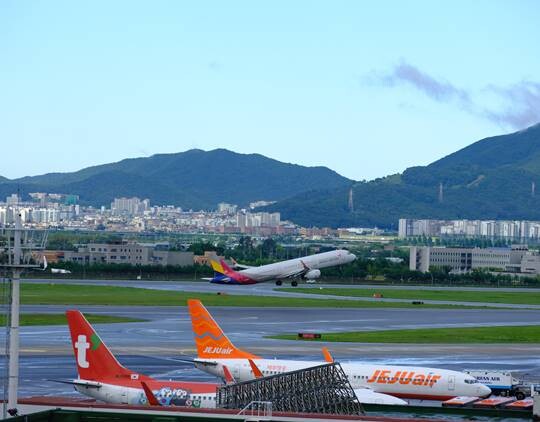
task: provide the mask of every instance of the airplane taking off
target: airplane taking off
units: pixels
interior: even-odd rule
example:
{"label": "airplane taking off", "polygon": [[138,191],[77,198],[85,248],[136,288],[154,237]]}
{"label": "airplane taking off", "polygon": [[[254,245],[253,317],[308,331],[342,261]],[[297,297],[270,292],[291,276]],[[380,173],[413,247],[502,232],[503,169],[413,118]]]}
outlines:
{"label": "airplane taking off", "polygon": [[[341,366],[358,396],[367,390],[371,392],[401,398],[432,400],[446,400],[459,396],[472,396],[485,397],[491,395],[491,390],[470,375],[460,372],[434,368],[374,364],[344,363]],[[206,372],[224,378],[224,365],[237,381],[245,381],[255,378],[254,372],[248,360],[253,361],[264,376],[297,370],[323,364],[326,362],[270,359],[265,359],[235,347],[199,300],[189,299],[188,304],[198,355],[194,362],[196,367]]]}
{"label": "airplane taking off", "polygon": [[108,403],[139,405],[182,406],[212,408],[216,408],[216,389],[219,384],[202,382],[186,382],[157,380],[145,375],[134,372],[122,366],[117,360],[97,334],[81,312],[74,310],[67,310],[66,314],[70,331],[73,349],[76,359],[79,378],[71,381],[60,381],[74,386],[76,390],[83,394]]}
{"label": "airplane taking off", "polygon": [[[320,277],[321,273],[320,269],[334,266],[343,265],[354,261],[357,256],[346,250],[341,249],[288,260],[256,267],[243,266],[235,263],[235,265],[244,269],[237,271],[233,269],[223,260],[218,261],[211,260],[211,265],[215,273],[213,278],[206,279],[213,283],[238,285],[253,284],[268,281],[275,281],[277,285],[281,285],[283,280],[299,278],[306,280],[306,282],[311,282]],[[299,283],[294,279],[290,285],[295,286]]]}

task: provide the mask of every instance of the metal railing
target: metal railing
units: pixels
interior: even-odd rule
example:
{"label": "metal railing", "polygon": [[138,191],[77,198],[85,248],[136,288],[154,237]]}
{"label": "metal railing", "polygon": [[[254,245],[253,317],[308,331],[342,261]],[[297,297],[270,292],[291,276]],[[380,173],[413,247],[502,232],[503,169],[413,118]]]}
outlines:
{"label": "metal railing", "polygon": [[257,417],[272,418],[272,402],[268,401],[252,401],[243,408],[236,416],[246,416]]}

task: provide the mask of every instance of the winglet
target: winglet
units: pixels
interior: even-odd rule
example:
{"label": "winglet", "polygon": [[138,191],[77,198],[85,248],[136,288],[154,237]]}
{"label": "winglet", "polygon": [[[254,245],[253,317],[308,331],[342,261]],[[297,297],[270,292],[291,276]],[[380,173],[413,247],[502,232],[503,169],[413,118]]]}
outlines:
{"label": "winglet", "polygon": [[154,395],[150,388],[148,386],[144,381],[141,381],[142,386],[147,399],[149,405],[154,406],[161,406],[161,404]]}
{"label": "winglet", "polygon": [[323,347],[322,350],[323,355],[326,362],[329,363],[334,363],[334,360],[327,347]]}
{"label": "winglet", "polygon": [[264,376],[260,370],[257,366],[253,361],[252,359],[248,359],[248,361],[255,377],[256,378],[263,378]]}
{"label": "winglet", "polygon": [[225,365],[223,365],[223,371],[226,383],[227,384],[234,384],[236,381],[230,372],[227,366]]}

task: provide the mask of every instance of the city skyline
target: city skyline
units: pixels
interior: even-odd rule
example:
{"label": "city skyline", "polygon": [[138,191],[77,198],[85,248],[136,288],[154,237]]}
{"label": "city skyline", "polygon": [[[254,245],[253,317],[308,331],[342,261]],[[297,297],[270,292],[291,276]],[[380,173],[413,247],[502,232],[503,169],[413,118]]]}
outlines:
{"label": "city skyline", "polygon": [[5,118],[0,128],[0,138],[4,140],[4,160],[0,175],[10,178],[54,172],[66,172],[127,158],[200,149],[226,148],[241,153],[259,153],[277,160],[311,166],[324,165],[353,180],[371,179],[402,171],[409,166],[425,165],[485,137],[511,132],[540,121],[540,56],[533,54],[539,34],[540,7],[533,1],[524,0],[510,4],[502,1],[457,2],[437,5],[424,1],[402,4],[395,2],[362,3],[345,1],[331,5],[321,2],[275,3],[271,5],[207,2],[194,4],[162,3],[155,5],[133,2],[78,4],[66,2],[5,2],[0,5],[0,52],[8,66],[0,66],[0,114]]}

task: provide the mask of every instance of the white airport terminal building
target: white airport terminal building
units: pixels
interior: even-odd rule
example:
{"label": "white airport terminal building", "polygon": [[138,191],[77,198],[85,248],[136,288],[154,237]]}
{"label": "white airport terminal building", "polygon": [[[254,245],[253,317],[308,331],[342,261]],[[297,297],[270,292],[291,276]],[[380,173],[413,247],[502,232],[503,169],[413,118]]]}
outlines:
{"label": "white airport terminal building", "polygon": [[458,273],[468,272],[477,269],[492,269],[498,271],[531,274],[540,274],[540,254],[535,251],[530,251],[526,245],[514,245],[510,248],[469,248],[414,246],[410,248],[409,269],[419,271],[428,272],[431,267],[435,267],[442,268],[447,267],[451,269],[451,272]]}

